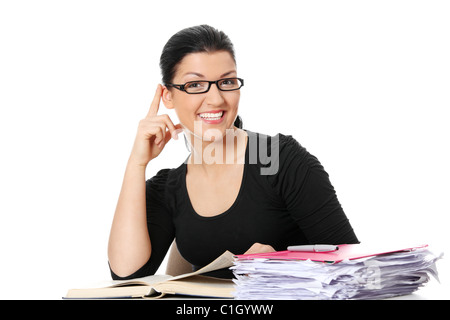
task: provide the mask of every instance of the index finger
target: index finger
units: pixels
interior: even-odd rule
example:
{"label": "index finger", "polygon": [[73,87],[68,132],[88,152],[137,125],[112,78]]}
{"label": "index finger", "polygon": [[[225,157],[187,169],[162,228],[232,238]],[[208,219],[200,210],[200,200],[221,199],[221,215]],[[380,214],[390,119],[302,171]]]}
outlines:
{"label": "index finger", "polygon": [[152,102],[148,113],[146,117],[147,118],[152,117],[157,115],[159,108],[162,92],[162,86],[159,84],[158,84],[156,92]]}

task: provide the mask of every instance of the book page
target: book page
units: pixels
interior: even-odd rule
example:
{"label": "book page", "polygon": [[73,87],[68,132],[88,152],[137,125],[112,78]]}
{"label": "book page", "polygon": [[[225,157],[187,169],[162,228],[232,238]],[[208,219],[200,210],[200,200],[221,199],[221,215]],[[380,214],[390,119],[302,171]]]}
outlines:
{"label": "book page", "polygon": [[225,251],[222,255],[217,258],[212,262],[204,267],[194,272],[181,275],[180,275],[167,280],[171,281],[188,277],[205,273],[225,268],[229,267],[233,265],[233,256],[234,256],[231,252],[227,251]]}

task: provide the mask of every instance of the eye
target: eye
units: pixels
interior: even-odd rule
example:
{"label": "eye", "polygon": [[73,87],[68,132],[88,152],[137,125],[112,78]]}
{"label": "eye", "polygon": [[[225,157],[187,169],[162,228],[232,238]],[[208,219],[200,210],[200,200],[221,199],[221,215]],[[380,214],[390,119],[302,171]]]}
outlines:
{"label": "eye", "polygon": [[232,86],[236,84],[236,80],[234,79],[226,79],[222,81],[221,84],[225,86]]}
{"label": "eye", "polygon": [[186,83],[184,87],[186,91],[191,92],[200,92],[205,91],[208,87],[208,82],[198,81],[194,82],[190,82]]}
{"label": "eye", "polygon": [[233,90],[239,88],[240,86],[239,80],[236,78],[228,78],[220,81],[219,83],[222,90]]}
{"label": "eye", "polygon": [[200,84],[202,83],[196,82],[192,82],[194,83],[188,83],[186,86],[186,88],[197,88],[202,85]]}

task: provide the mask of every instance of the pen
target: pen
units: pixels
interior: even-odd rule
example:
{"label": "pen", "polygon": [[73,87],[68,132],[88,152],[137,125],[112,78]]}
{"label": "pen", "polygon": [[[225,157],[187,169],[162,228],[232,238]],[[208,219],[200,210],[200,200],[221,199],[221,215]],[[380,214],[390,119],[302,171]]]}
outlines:
{"label": "pen", "polygon": [[306,245],[290,246],[286,249],[289,251],[295,251],[314,252],[326,252],[339,250],[339,247],[335,245],[328,245],[319,244],[315,245]]}

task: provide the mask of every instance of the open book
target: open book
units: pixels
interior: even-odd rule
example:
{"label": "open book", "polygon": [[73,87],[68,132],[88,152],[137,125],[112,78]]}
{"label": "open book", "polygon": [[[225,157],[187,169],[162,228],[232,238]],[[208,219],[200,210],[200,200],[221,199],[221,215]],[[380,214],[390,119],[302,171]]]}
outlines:
{"label": "open book", "polygon": [[222,279],[203,276],[201,274],[229,267],[233,265],[233,254],[227,251],[206,266],[194,272],[173,277],[169,275],[156,275],[130,280],[116,280],[110,281],[110,285],[102,287],[78,289],[70,289],[64,298],[67,299],[92,299],[133,298],[160,298],[167,294],[174,294],[220,298],[233,298],[232,292],[235,288],[231,279]]}

